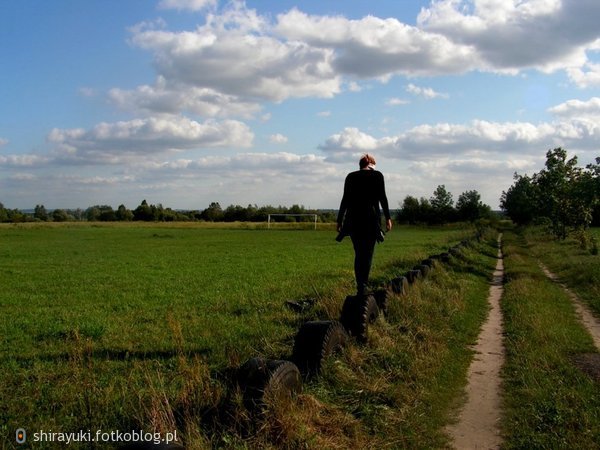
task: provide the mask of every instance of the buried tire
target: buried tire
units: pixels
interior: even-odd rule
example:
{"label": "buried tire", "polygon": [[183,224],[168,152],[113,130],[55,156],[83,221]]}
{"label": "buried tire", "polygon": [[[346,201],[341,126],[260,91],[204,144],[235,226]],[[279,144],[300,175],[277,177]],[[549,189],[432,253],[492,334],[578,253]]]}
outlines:
{"label": "buried tire", "polygon": [[398,276],[400,277],[393,278],[390,283],[391,290],[396,294],[401,295],[407,295],[408,290],[408,286],[409,284],[407,278],[403,276]]}
{"label": "buried tire", "polygon": [[368,337],[368,324],[374,321],[379,316],[379,309],[373,295],[358,295],[356,296],[348,296],[345,301],[342,310],[340,321],[351,336],[355,337],[358,341],[363,343],[367,341]]}
{"label": "buried tire", "polygon": [[421,278],[421,274],[422,275],[420,270],[411,270],[406,273],[406,277],[409,283],[412,284],[418,279]]}
{"label": "buried tire", "polygon": [[431,257],[424,259],[421,263],[422,265],[426,265],[429,266],[430,269],[433,269],[435,266],[435,260],[432,258]]}
{"label": "buried tire", "polygon": [[423,278],[427,276],[428,275],[430,271],[430,267],[429,266],[424,264],[419,264],[421,265],[417,265],[412,269],[415,270],[420,271],[421,275]]}
{"label": "buried tire", "polygon": [[374,297],[379,310],[379,311],[385,315],[387,315],[388,305],[388,290],[386,289],[377,289],[373,294]]}
{"label": "buried tire", "polygon": [[302,390],[302,382],[300,373],[298,368],[293,362],[282,360],[273,360],[256,357],[249,360],[238,369],[238,383],[242,391],[244,404],[249,410],[259,410],[263,409],[267,402],[283,400],[291,397]]}
{"label": "buried tire", "polygon": [[337,321],[311,321],[303,324],[295,338],[292,359],[299,369],[302,374],[315,374],[320,371],[323,361],[330,356],[339,351],[346,345],[348,339],[348,335],[343,325]]}

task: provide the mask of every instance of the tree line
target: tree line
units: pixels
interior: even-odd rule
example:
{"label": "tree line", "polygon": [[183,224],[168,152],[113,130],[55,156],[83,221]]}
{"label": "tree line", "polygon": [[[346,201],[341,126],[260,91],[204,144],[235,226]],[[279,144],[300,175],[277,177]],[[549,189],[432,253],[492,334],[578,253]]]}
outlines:
{"label": "tree line", "polygon": [[584,168],[577,165],[578,161],[576,155],[568,160],[566,150],[560,147],[547,151],[545,166],[541,171],[530,176],[514,173],[514,183],[507,191],[503,191],[501,198],[501,207],[510,218],[519,225],[538,224],[546,224],[556,238],[565,239],[570,231],[584,231],[590,226],[600,226],[600,157],[595,158],[595,163],[589,164]]}
{"label": "tree line", "polygon": [[[0,222],[60,222],[77,221],[102,222],[133,221],[162,222],[187,221],[233,222],[237,221],[252,222],[266,222],[269,214],[316,214],[319,222],[334,222],[336,218],[334,211],[328,211],[308,209],[301,205],[283,206],[265,206],[249,205],[245,207],[238,205],[231,205],[223,209],[218,202],[213,202],[204,210],[174,210],[170,208],[166,208],[161,204],[150,204],[144,199],[139,206],[131,210],[121,204],[116,210],[108,205],[95,205],[85,209],[56,209],[49,211],[42,205],[36,205],[32,213],[23,212],[17,209],[8,209],[0,202]],[[289,217],[275,217],[273,220],[292,222],[313,221],[313,217]]]}
{"label": "tree line", "polygon": [[481,219],[492,219],[494,216],[490,207],[482,202],[480,194],[475,190],[471,190],[461,193],[455,205],[453,199],[453,195],[446,189],[445,185],[439,185],[429,199],[422,197],[419,199],[410,195],[406,196],[397,215],[397,219],[398,223],[437,225],[455,222],[474,222]]}
{"label": "tree line", "polygon": [[[584,230],[590,226],[600,226],[600,157],[595,159],[595,164],[588,164],[585,168],[577,166],[577,156],[567,159],[567,151],[559,147],[547,152],[545,168],[531,176],[514,174],[515,183],[502,193],[500,206],[505,214],[518,225],[537,224],[547,224],[556,237],[565,238],[570,230]],[[42,205],[36,205],[33,214],[6,208],[0,202],[0,222],[52,221],[56,222],[77,221],[160,221],[265,222],[269,214],[317,214],[319,222],[336,222],[336,211],[307,209],[303,206],[265,206],[249,205],[245,207],[233,204],[223,209],[218,202],[212,202],[204,210],[174,210],[159,204],[149,204],[144,200],[133,211],[121,204],[116,210],[108,205],[96,205],[83,210],[56,209],[49,211]],[[429,199],[406,196],[396,217],[398,223],[436,225],[454,222],[475,222],[482,219],[494,219],[495,215],[489,206],[482,203],[480,195],[475,189],[461,193],[455,205],[452,194],[443,185],[439,185]],[[275,220],[290,221],[313,221],[312,217],[288,217]]]}

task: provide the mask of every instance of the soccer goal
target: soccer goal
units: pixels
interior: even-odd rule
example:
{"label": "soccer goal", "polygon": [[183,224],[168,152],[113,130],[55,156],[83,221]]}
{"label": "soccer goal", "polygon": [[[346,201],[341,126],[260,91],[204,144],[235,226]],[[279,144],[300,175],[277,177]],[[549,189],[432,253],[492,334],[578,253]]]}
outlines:
{"label": "soccer goal", "polygon": [[317,225],[318,215],[316,214],[311,214],[306,213],[302,214],[268,214],[268,219],[267,228],[270,229],[271,227],[271,222],[275,223],[276,222],[272,221],[272,217],[276,217],[295,216],[312,216],[313,218],[314,226],[314,230],[317,230]]}

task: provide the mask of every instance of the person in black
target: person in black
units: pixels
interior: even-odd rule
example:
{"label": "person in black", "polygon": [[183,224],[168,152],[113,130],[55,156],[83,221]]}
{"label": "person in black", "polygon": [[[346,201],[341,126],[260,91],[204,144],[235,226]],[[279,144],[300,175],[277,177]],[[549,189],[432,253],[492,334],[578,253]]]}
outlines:
{"label": "person in black", "polygon": [[337,218],[338,240],[341,240],[346,234],[351,237],[355,253],[354,266],[358,295],[365,295],[374,252],[375,242],[383,240],[383,233],[381,229],[381,218],[380,203],[386,220],[386,230],[391,231],[392,223],[386,194],[383,174],[375,169],[375,159],[370,154],[364,154],[359,161],[359,170],[348,174],[345,180],[344,191]]}

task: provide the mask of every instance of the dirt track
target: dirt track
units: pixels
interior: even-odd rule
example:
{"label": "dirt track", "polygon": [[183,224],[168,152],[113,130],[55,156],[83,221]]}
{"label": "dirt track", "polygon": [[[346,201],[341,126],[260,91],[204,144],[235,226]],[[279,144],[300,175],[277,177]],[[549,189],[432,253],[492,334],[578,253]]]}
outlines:
{"label": "dirt track", "polygon": [[501,248],[501,242],[502,234],[498,238],[498,258],[488,298],[491,308],[487,319],[483,326],[474,350],[476,354],[468,372],[467,401],[460,414],[458,422],[447,429],[457,449],[498,449],[502,442],[499,430],[499,425],[501,405],[500,392],[500,373],[504,360],[502,316],[500,306],[500,301],[503,291],[503,283],[504,269]]}
{"label": "dirt track", "polygon": [[[501,234],[498,238],[498,259],[488,298],[491,308],[487,319],[483,326],[474,349],[476,354],[468,373],[468,385],[466,389],[467,400],[459,416],[457,423],[447,428],[456,449],[499,449],[502,443],[499,427],[501,412],[501,384],[500,373],[504,360],[502,316],[500,306],[503,289],[502,283],[504,271],[501,248]],[[600,319],[594,316],[586,305],[580,301],[576,295],[563,284],[559,282],[558,277],[547,269],[543,264],[539,263],[546,276],[560,285],[570,297],[583,324],[590,334],[596,347],[600,351]],[[582,355],[583,360],[578,362],[585,371],[597,377],[600,372],[600,359],[597,354]]]}
{"label": "dirt track", "polygon": [[595,345],[598,350],[600,350],[600,320],[596,318],[585,304],[570,290],[564,284],[560,283],[557,276],[551,272],[540,262],[539,264],[546,276],[560,285],[568,295],[574,304],[577,312],[582,322],[592,337]]}

